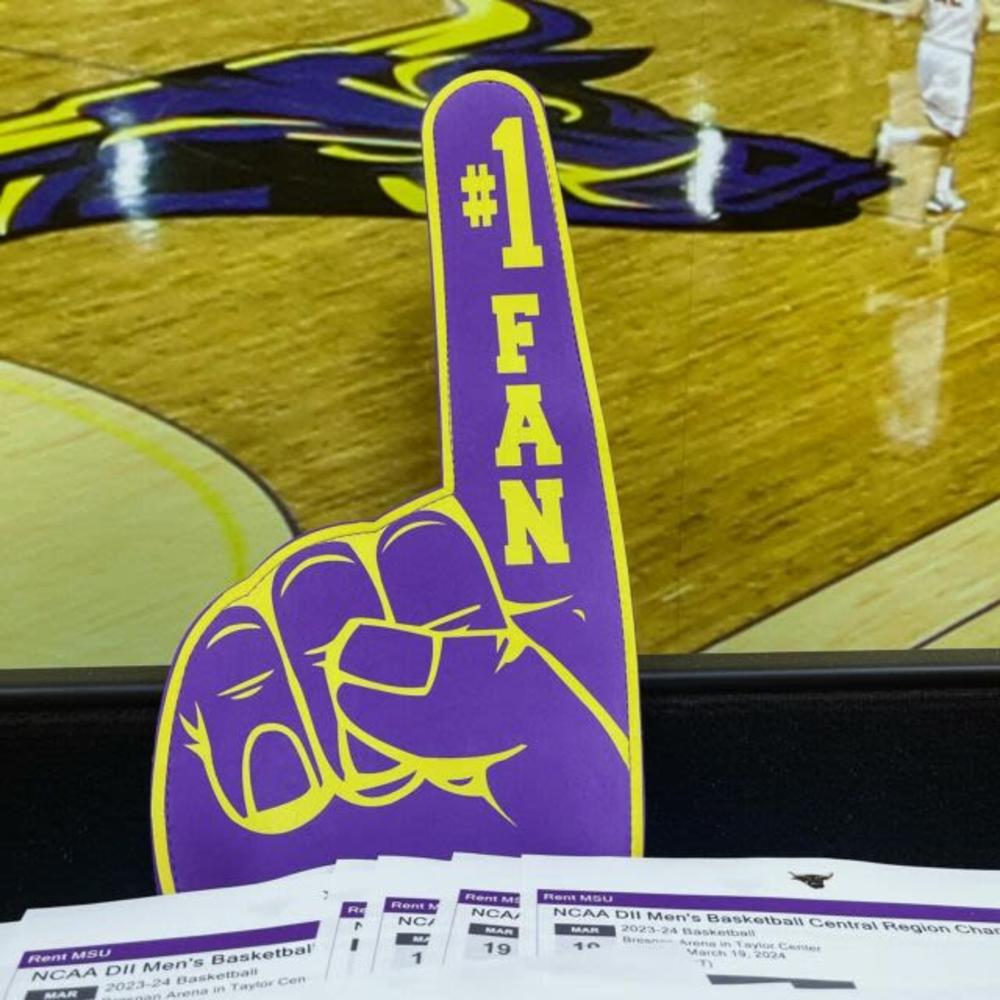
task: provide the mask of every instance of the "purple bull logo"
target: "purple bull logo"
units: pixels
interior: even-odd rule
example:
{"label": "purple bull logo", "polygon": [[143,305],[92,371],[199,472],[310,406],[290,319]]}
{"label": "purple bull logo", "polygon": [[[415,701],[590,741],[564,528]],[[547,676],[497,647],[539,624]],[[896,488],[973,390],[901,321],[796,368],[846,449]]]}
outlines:
{"label": "purple bull logo", "polygon": [[0,121],[0,239],[107,221],[188,215],[276,214],[419,215],[427,209],[419,139],[420,120],[432,95],[466,72],[485,68],[507,70],[528,81],[543,96],[569,218],[573,223],[658,228],[753,230],[827,225],[856,217],[861,200],[887,188],[886,168],[803,140],[747,133],[673,117],[650,103],[596,88],[592,82],[618,74],[646,60],[648,49],[563,49],[591,32],[587,20],[562,9],[530,0],[465,0],[456,16],[351,40],[251,55],[80,93]]}
{"label": "purple bull logo", "polygon": [[292,541],[206,610],[183,640],[165,691],[154,770],[152,814],[157,867],[161,888],[171,891],[265,879],[344,857],[395,853],[446,856],[455,851],[623,854],[642,851],[642,795],[636,659],[624,550],[604,428],[589,358],[558,182],[543,107],[535,93],[513,76],[483,71],[441,90],[424,123],[424,144],[438,343],[443,465],[442,487],[374,521],[319,530]]}

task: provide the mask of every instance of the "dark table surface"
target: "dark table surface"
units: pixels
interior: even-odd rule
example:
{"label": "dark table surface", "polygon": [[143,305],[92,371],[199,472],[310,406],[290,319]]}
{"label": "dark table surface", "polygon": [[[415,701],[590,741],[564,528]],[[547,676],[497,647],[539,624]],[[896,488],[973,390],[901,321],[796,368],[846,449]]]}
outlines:
{"label": "dark table surface", "polygon": [[[1000,867],[1000,664],[996,652],[971,655],[742,658],[735,672],[724,659],[685,661],[645,658],[642,686],[647,815],[647,853],[654,856],[827,856],[932,866]],[[16,919],[26,907],[79,903],[153,893],[148,826],[149,773],[162,670],[0,676],[0,920]]]}

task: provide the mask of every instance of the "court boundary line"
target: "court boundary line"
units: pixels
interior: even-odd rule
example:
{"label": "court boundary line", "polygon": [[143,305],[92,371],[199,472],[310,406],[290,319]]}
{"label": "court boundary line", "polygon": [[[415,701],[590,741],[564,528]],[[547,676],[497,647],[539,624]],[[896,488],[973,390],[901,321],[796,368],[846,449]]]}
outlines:
{"label": "court boundary line", "polygon": [[[958,525],[962,521],[984,511],[989,507],[1000,502],[1000,495],[988,499],[974,507],[947,521],[939,523],[893,549],[877,556],[824,583],[809,589],[798,596],[774,608],[758,618],[749,621],[715,638],[697,649],[696,653],[710,655],[745,655],[729,651],[718,654],[710,652],[710,648],[725,642],[765,622],[781,613],[894,557],[938,533]],[[987,609],[980,608],[973,617],[977,617]],[[958,623],[949,626],[948,631],[954,630]],[[908,648],[924,648],[917,646]]]}
{"label": "court boundary line", "polygon": [[924,649],[932,647],[936,643],[950,634],[961,629],[1000,608],[1000,597],[981,607],[917,644],[912,648],[919,649]]}
{"label": "court boundary line", "polygon": [[68,384],[72,386],[101,396],[115,403],[129,408],[166,425],[186,437],[205,447],[251,481],[271,502],[293,536],[301,534],[303,529],[297,522],[290,508],[263,476],[226,451],[223,447],[198,433],[173,418],[162,415],[145,404],[137,403],[125,397],[83,380],[40,365],[20,360],[4,352],[0,352],[0,361]]}

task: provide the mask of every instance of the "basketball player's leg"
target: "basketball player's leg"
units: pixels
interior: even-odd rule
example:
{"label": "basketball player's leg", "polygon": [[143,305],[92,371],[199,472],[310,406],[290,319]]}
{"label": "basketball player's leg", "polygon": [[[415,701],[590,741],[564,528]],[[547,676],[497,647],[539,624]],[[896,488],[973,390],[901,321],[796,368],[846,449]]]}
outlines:
{"label": "basketball player's leg", "polygon": [[927,120],[941,135],[940,158],[932,196],[927,204],[927,210],[934,214],[962,211],[967,204],[958,194],[955,187],[955,161],[957,146],[967,130],[972,100],[973,58],[971,53],[951,50],[937,45],[922,44],[918,59],[918,72],[922,99]]}
{"label": "basketball player's leg", "polygon": [[918,54],[918,74],[924,111],[929,124],[924,126],[900,126],[889,120],[882,122],[877,135],[875,157],[880,162],[889,162],[894,147],[904,144],[913,144],[935,148],[941,152],[932,196],[927,205],[928,211],[934,213],[963,210],[967,205],[954,188],[954,164],[957,145],[967,128],[972,96],[972,56],[943,49],[935,45],[921,44]]}
{"label": "basketball player's leg", "polygon": [[877,142],[877,157],[880,162],[888,162],[893,147],[902,144],[911,144],[934,148],[939,151],[939,162],[932,194],[926,205],[927,211],[932,214],[963,211],[968,205],[955,189],[955,160],[961,134],[952,134],[932,126],[907,128],[894,125],[890,122],[885,122],[880,129]]}
{"label": "basketball player's leg", "polygon": [[876,139],[875,158],[880,163],[890,162],[894,148],[901,145],[918,145],[936,147],[947,145],[948,136],[934,110],[936,96],[940,89],[943,71],[948,68],[937,47],[921,43],[918,49],[917,73],[924,112],[929,124],[919,126],[901,125],[887,118],[880,123]]}
{"label": "basketball player's leg", "polygon": [[881,122],[877,133],[875,159],[880,163],[890,162],[894,148],[901,145],[917,145],[942,148],[952,145],[954,140],[945,133],[932,126],[901,126],[888,119]]}
{"label": "basketball player's leg", "polygon": [[960,137],[944,134],[944,141],[940,147],[941,151],[939,164],[933,193],[926,206],[928,212],[932,214],[941,214],[947,212],[958,212],[967,208],[967,203],[958,193],[955,187],[955,169],[954,165]]}

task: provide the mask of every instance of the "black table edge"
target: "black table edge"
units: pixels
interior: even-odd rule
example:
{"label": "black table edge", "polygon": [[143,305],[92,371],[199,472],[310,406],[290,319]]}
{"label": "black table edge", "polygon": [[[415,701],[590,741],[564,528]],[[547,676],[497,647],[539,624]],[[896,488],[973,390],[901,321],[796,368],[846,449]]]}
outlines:
{"label": "black table edge", "polygon": [[[841,690],[847,688],[954,688],[974,686],[1000,686],[1000,649],[972,650],[751,654],[653,654],[640,656],[641,690],[656,695],[751,691]],[[0,709],[29,704],[41,707],[75,702],[82,704],[156,704],[159,700],[168,669],[162,666],[134,667],[67,667],[0,670]]]}

